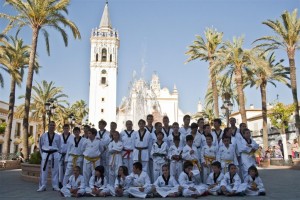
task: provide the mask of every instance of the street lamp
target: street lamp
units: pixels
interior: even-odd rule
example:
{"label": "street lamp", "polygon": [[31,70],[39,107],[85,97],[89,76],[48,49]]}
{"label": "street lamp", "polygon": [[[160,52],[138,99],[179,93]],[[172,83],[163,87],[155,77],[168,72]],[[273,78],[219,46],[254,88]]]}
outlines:
{"label": "street lamp", "polygon": [[45,106],[46,113],[48,116],[48,124],[50,124],[52,114],[53,115],[54,115],[56,107],[57,107],[57,103],[54,99],[50,99],[44,104]]}
{"label": "street lamp", "polygon": [[73,113],[71,113],[68,118],[68,121],[71,127],[71,132],[73,128],[73,125],[75,125],[76,121],[75,117]]}
{"label": "street lamp", "polygon": [[227,127],[229,127],[229,117],[233,109],[233,103],[230,101],[231,97],[230,93],[226,92],[223,95],[223,105],[221,107],[221,111],[222,113],[226,118],[227,123]]}

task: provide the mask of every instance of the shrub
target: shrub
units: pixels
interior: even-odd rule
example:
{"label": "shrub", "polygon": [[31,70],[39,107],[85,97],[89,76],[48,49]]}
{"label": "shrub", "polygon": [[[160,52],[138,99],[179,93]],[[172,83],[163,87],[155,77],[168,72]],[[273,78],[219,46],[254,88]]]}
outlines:
{"label": "shrub", "polygon": [[41,156],[39,151],[37,151],[35,152],[30,155],[29,164],[41,164],[41,159],[42,161]]}

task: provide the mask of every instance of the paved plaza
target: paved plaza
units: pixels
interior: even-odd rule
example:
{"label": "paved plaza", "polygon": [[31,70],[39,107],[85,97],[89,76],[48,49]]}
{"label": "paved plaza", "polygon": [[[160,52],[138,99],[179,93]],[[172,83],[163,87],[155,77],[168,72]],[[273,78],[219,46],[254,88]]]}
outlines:
{"label": "paved plaza", "polygon": [[[212,196],[202,197],[198,199],[225,199],[229,198],[240,199],[260,199],[271,200],[278,199],[283,200],[296,199],[300,200],[300,170],[294,170],[283,168],[272,168],[270,169],[260,169],[259,172],[262,178],[266,188],[267,196],[261,197],[252,197],[248,196],[242,197],[228,197],[220,196],[216,197]],[[0,200],[33,200],[38,199],[43,200],[66,199],[59,195],[59,193],[51,190],[51,186],[49,184],[46,192],[37,193],[36,190],[39,187],[36,183],[21,181],[20,170],[7,170],[5,171],[0,171]],[[101,197],[84,197],[83,199],[88,200],[98,199]],[[176,199],[180,200],[185,199],[191,199],[181,197]],[[109,199],[117,199],[112,197],[106,197]],[[126,198],[117,198],[120,199],[128,199]],[[153,198],[156,199],[162,199],[160,198]]]}

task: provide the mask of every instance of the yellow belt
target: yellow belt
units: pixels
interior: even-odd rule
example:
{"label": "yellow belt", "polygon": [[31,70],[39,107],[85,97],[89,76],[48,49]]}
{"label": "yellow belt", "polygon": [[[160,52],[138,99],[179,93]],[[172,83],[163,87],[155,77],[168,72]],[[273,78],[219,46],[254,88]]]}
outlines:
{"label": "yellow belt", "polygon": [[96,161],[97,161],[101,158],[99,157],[92,157],[84,156],[85,159],[93,163],[94,170],[96,166],[95,167]]}
{"label": "yellow belt", "polygon": [[231,160],[221,160],[223,161],[227,164],[230,164],[234,162]]}
{"label": "yellow belt", "polygon": [[206,164],[207,164],[211,165],[213,161],[217,160],[216,159],[215,157],[211,156],[204,156],[204,157]]}
{"label": "yellow belt", "polygon": [[72,157],[72,162],[74,168],[76,165],[77,159],[80,157],[82,157],[82,155],[70,154],[73,158]]}
{"label": "yellow belt", "polygon": [[198,160],[195,159],[190,161],[194,164],[192,165],[196,165],[199,170],[200,171],[201,171],[201,167],[198,161]]}

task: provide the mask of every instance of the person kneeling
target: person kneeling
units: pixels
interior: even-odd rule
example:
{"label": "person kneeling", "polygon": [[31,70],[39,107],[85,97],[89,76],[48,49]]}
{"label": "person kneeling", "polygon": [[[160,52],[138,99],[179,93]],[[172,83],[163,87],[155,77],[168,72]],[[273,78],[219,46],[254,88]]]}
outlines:
{"label": "person kneeling", "polygon": [[89,185],[90,186],[85,189],[87,194],[94,196],[104,197],[110,195],[109,189],[107,187],[107,181],[105,177],[104,176],[105,169],[104,168],[102,165],[95,167],[95,175],[90,178]]}
{"label": "person kneeling", "polygon": [[179,183],[183,188],[183,193],[182,193],[184,197],[191,197],[189,196],[195,197],[195,198],[206,194],[207,192],[207,186],[203,184],[201,184],[200,172],[198,169],[194,170],[193,169],[194,165],[193,164],[191,161],[186,161],[184,164],[184,171],[182,172],[181,173],[179,177]]}
{"label": "person kneeling", "polygon": [[162,175],[158,177],[156,181],[154,183],[152,189],[153,193],[157,192],[161,197],[175,197],[179,196],[179,195],[181,188],[173,176],[170,176],[170,172],[169,167],[166,163],[162,167]]}
{"label": "person kneeling", "polygon": [[85,187],[84,178],[81,174],[80,176],[81,167],[77,166],[73,168],[73,175],[69,178],[67,183],[60,191],[62,196],[67,197],[78,197],[83,196],[83,195],[85,192]]}
{"label": "person kneeling", "polygon": [[150,179],[147,173],[141,170],[144,168],[140,162],[135,162],[133,165],[133,171],[128,177],[128,178],[130,181],[130,186],[128,190],[129,196],[130,197],[146,198],[148,196],[146,195],[151,196],[151,186]]}

